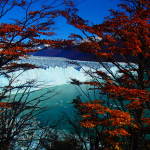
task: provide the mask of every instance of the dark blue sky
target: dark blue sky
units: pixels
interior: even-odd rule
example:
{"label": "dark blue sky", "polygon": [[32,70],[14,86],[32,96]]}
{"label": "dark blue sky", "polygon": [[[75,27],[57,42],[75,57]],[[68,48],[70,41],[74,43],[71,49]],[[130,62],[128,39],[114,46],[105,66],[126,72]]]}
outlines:
{"label": "dark blue sky", "polygon": [[[120,3],[120,0],[74,0],[76,3],[79,10],[79,16],[80,16],[94,24],[98,24],[103,22],[104,18],[105,17],[109,15],[109,9],[117,9],[117,4]],[[78,30],[73,27],[69,25],[66,25],[66,23],[65,19],[60,18],[56,20],[58,21],[57,22],[56,27],[57,35],[54,36],[54,38],[67,38],[67,36],[71,33],[76,32],[74,33],[79,33],[79,30]]]}

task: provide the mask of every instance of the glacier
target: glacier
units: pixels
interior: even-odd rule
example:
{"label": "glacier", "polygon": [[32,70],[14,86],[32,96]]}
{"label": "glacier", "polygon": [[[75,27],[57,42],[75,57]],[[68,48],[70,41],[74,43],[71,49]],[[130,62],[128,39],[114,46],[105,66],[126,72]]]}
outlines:
{"label": "glacier", "polygon": [[[28,63],[33,64],[39,67],[40,68],[31,69],[24,72],[20,71],[15,72],[10,74],[11,78],[15,78],[14,79],[13,85],[18,85],[23,84],[27,81],[34,80],[42,86],[40,87],[51,87],[59,85],[68,84],[70,83],[71,79],[76,79],[81,81],[82,82],[91,80],[91,77],[86,72],[90,70],[100,69],[103,70],[105,69],[97,62],[87,61],[74,60],[70,60],[65,58],[51,57],[31,56],[27,59],[23,58],[24,59],[19,60],[19,63]],[[0,81],[2,81],[2,85],[7,85],[8,83],[7,79],[4,78]],[[111,64],[108,65],[111,67],[112,71],[116,71],[116,68]]]}

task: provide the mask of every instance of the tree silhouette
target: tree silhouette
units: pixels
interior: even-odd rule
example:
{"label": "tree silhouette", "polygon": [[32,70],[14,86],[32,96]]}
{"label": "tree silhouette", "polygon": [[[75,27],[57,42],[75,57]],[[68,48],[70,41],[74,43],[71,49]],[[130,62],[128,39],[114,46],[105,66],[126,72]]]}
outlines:
{"label": "tree silhouette", "polygon": [[[104,99],[89,101],[91,102],[82,102],[77,105],[82,117],[81,126],[88,128],[94,128],[97,132],[99,139],[97,143],[97,148],[112,149],[134,149],[138,150],[143,149],[149,149],[149,144],[150,124],[149,120],[150,112],[150,94],[149,90],[150,86],[150,44],[150,36],[149,13],[150,2],[147,0],[126,0],[120,5],[118,10],[110,10],[111,14],[106,18],[102,24],[91,25],[85,20],[80,17],[75,13],[70,11],[62,12],[61,13],[67,20],[69,24],[70,24],[81,30],[83,36],[74,34],[70,36],[74,41],[72,44],[77,48],[83,51],[95,54],[100,64],[100,69],[87,72],[92,76],[93,80],[88,82],[81,82],[73,80],[73,84],[87,84],[92,86],[94,90],[99,90],[101,94],[105,95],[109,100]],[[111,67],[112,65],[116,72]],[[107,63],[103,62],[107,60]]]}
{"label": "tree silhouette", "polygon": [[[35,121],[35,117],[41,110],[39,106],[40,102],[45,99],[45,95],[38,96],[35,98],[31,98],[33,93],[31,89],[35,86],[33,81],[28,81],[21,85],[13,85],[14,82],[20,74],[12,78],[12,74],[17,71],[21,71],[22,73],[26,70],[36,68],[37,66],[31,64],[25,63],[20,63],[20,59],[28,58],[31,53],[37,51],[37,46],[47,44],[52,47],[55,44],[57,44],[57,41],[51,40],[50,36],[54,34],[53,29],[54,22],[54,18],[58,16],[58,10],[65,8],[61,6],[65,3],[62,1],[56,1],[34,0],[15,0],[11,1],[7,0],[0,0],[0,21],[1,19],[0,28],[0,76],[2,81],[5,77],[8,81],[6,85],[0,84],[0,150],[14,149],[17,144],[22,140],[23,142],[28,141],[30,146],[26,149],[32,148],[31,145],[36,130],[37,125],[33,125]],[[28,139],[32,136],[31,140]],[[17,12],[17,15],[14,14]]]}

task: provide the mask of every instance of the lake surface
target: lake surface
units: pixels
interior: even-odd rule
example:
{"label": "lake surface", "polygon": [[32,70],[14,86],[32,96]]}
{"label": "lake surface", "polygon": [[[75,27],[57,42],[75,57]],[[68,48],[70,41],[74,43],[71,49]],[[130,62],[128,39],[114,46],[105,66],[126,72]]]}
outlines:
{"label": "lake surface", "polygon": [[[81,86],[82,90],[77,86],[70,84],[66,84],[62,85],[58,85],[53,87],[47,88],[43,88],[34,92],[34,93],[30,95],[30,97],[31,99],[44,94],[45,93],[49,93],[43,97],[47,99],[41,103],[40,106],[43,107],[42,112],[37,118],[37,120],[41,122],[42,125],[54,124],[59,121],[58,129],[63,129],[67,127],[67,122],[64,120],[68,117],[71,119],[75,120],[76,114],[76,110],[73,106],[72,102],[74,98],[80,97],[82,101],[86,101],[91,100],[98,99],[99,95],[98,90],[96,94],[92,91],[88,91],[89,87],[90,86],[84,85]],[[88,96],[84,95],[86,94],[90,95]],[[82,92],[84,91],[85,93]]]}

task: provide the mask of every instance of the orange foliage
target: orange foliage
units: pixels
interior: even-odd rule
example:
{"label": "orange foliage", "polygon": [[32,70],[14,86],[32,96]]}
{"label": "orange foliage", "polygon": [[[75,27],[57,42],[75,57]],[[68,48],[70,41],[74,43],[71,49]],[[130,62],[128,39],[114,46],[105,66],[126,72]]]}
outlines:
{"label": "orange foliage", "polygon": [[83,121],[79,124],[82,126],[86,128],[92,128],[96,127],[97,123],[95,121],[91,121],[85,120],[87,121]]}
{"label": "orange foliage", "polygon": [[[4,76],[8,78],[10,78],[9,74],[10,72],[14,72],[20,70],[24,70],[36,68],[36,67],[37,66],[26,63],[21,63],[17,61],[24,58],[26,58],[32,54],[32,52],[36,52],[38,49],[36,48],[40,45],[48,44],[49,46],[54,47],[63,42],[53,41],[55,40],[50,40],[49,36],[53,35],[55,33],[53,32],[49,32],[51,31],[51,27],[54,23],[53,18],[57,16],[57,12],[58,13],[54,7],[52,7],[52,3],[48,1],[46,4],[48,6],[37,6],[37,9],[33,8],[35,2],[31,0],[30,2],[28,1],[23,0],[15,1],[10,1],[6,0],[8,1],[0,1],[0,7],[2,7],[0,13],[0,17],[1,21],[0,26],[0,76]],[[19,12],[18,10],[22,10],[22,13],[20,17],[15,17],[15,15],[12,16],[11,21],[7,17],[10,16],[14,9],[15,9]],[[4,89],[4,92],[8,92],[5,88],[11,89],[12,88],[21,88],[19,87],[13,87],[11,85],[4,87],[0,87],[2,90],[1,89],[1,94],[6,94],[7,96],[7,93],[2,93]],[[0,102],[0,107],[4,108],[10,108],[11,104],[5,102]],[[8,97],[4,95],[4,97],[1,97],[1,101],[2,101],[3,98]],[[13,81],[7,80],[10,81],[9,85]],[[6,23],[1,23],[5,21],[6,19]],[[3,21],[3,17],[6,17],[4,20]]]}
{"label": "orange foliage", "polygon": [[[5,17],[5,9],[6,11],[9,4],[10,8],[7,13],[11,13],[11,9],[14,9],[19,7],[24,9],[27,8],[32,11],[28,12],[28,10],[25,15],[18,19],[14,18],[13,22],[11,23],[0,23],[0,59],[2,60],[1,67],[7,68],[7,64],[11,63],[13,61],[20,59],[20,57],[25,57],[31,53],[37,51],[37,46],[42,44],[49,44],[49,46],[53,46],[53,47],[59,43],[60,45],[60,42],[48,39],[50,38],[48,37],[54,34],[54,32],[50,32],[51,25],[54,23],[52,19],[52,18],[56,17],[58,12],[53,8],[53,11],[51,8],[53,7],[39,7],[36,11],[33,7],[32,9],[32,4],[30,5],[25,1],[19,1],[12,2],[14,1],[6,2],[4,6],[3,11],[0,12],[0,20],[4,15]],[[16,68],[19,66],[15,65],[15,66],[12,65],[14,71],[16,66]],[[44,34],[45,39],[41,39],[41,35],[42,37]],[[33,3],[32,0],[31,3]]]}
{"label": "orange foliage", "polygon": [[[93,53],[96,55],[100,63],[104,68],[107,73],[106,73],[99,68],[94,71],[92,75],[95,80],[81,83],[82,84],[87,84],[92,86],[96,86],[96,89],[100,90],[100,93],[104,94],[109,97],[110,101],[108,103],[105,99],[102,104],[101,102],[102,100],[94,102],[88,102],[82,103],[78,106],[83,118],[81,121],[81,126],[88,128],[103,127],[102,134],[106,133],[112,136],[130,136],[132,141],[130,147],[133,143],[133,149],[141,145],[135,144],[140,142],[140,136],[145,137],[145,135],[150,133],[150,117],[149,119],[150,113],[149,111],[150,107],[150,70],[149,72],[150,64],[150,49],[150,35],[149,37],[150,27],[149,16],[150,12],[149,10],[150,2],[147,0],[140,0],[138,1],[128,1],[130,5],[127,3],[121,4],[119,5],[120,9],[116,11],[111,9],[111,15],[105,19],[105,21],[101,24],[92,25],[88,25],[88,22],[84,20],[75,14],[71,16],[69,12],[62,15],[67,18],[68,22],[77,28],[80,29],[85,37],[75,34],[73,38],[81,39],[81,43],[76,46],[78,49]],[[109,66],[102,62],[107,61],[114,65],[118,70],[114,73]],[[82,39],[87,38],[86,41]],[[133,5],[135,7],[130,7]]]}
{"label": "orange foliage", "polygon": [[0,108],[11,108],[12,106],[13,105],[7,102],[0,102]]}
{"label": "orange foliage", "polygon": [[106,132],[111,135],[114,136],[120,136],[118,135],[125,136],[129,136],[130,135],[126,130],[122,128],[117,128],[119,129],[116,129],[112,131],[111,130],[107,131]]}

